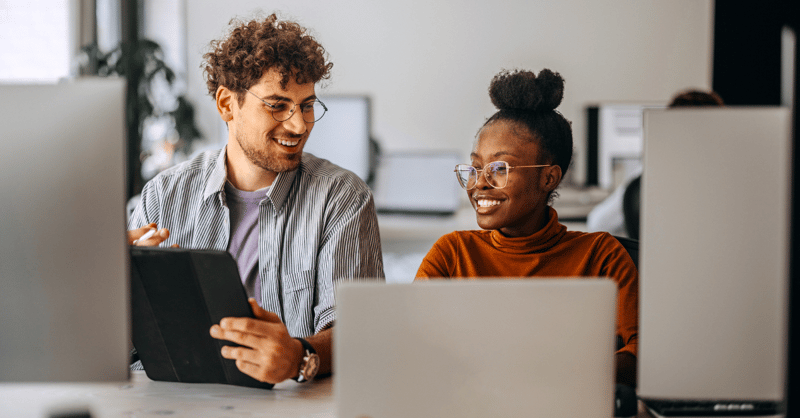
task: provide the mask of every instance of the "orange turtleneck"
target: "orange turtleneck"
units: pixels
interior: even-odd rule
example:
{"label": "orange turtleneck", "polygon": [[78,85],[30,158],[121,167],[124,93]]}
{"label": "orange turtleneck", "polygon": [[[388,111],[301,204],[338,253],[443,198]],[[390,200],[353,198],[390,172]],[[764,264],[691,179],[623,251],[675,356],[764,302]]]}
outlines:
{"label": "orange turtleneck", "polygon": [[496,230],[456,231],[441,237],[434,245],[423,260],[414,280],[427,280],[441,278],[456,278],[471,279],[491,277],[610,277],[618,285],[617,333],[626,345],[617,352],[628,352],[636,356],[638,349],[638,272],[628,253],[614,237],[605,232],[589,233],[567,230],[566,226],[559,223],[556,211],[550,207],[550,217],[546,226],[541,230],[527,237],[506,237]]}

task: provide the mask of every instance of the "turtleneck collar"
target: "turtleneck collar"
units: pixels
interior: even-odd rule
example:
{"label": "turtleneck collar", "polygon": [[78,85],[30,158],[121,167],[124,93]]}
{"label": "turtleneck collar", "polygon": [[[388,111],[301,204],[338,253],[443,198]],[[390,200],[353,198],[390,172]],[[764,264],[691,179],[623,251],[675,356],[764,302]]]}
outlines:
{"label": "turtleneck collar", "polygon": [[557,212],[551,207],[549,207],[549,219],[544,228],[529,236],[523,237],[506,237],[498,230],[491,230],[491,240],[493,245],[502,252],[519,254],[543,252],[551,248],[559,242],[566,233],[566,226],[558,222]]}

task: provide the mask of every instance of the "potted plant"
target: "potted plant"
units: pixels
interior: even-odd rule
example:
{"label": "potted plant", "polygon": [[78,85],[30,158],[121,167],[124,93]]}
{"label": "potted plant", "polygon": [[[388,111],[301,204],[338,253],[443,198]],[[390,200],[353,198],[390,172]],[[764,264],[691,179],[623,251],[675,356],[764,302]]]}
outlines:
{"label": "potted plant", "polygon": [[195,122],[195,113],[193,105],[179,90],[179,84],[174,71],[165,63],[162,49],[155,41],[140,38],[135,44],[122,43],[107,53],[100,50],[96,43],[82,47],[81,73],[99,76],[120,76],[128,79],[128,94],[126,100],[126,123],[128,127],[128,143],[129,198],[140,192],[144,182],[165,168],[181,160],[177,156],[186,154],[191,148],[191,143],[203,137]]}

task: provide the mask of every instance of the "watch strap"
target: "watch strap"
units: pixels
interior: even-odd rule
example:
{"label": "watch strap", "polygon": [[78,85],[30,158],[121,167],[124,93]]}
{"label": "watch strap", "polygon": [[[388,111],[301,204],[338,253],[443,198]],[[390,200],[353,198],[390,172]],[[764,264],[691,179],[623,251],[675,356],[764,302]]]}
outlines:
{"label": "watch strap", "polygon": [[306,368],[307,364],[312,357],[317,357],[316,351],[312,345],[309,342],[302,338],[294,338],[302,344],[304,352],[303,354],[303,358],[300,365],[299,372],[298,376],[292,379],[298,382],[305,382],[311,380],[314,376],[309,377],[305,376],[304,372]]}

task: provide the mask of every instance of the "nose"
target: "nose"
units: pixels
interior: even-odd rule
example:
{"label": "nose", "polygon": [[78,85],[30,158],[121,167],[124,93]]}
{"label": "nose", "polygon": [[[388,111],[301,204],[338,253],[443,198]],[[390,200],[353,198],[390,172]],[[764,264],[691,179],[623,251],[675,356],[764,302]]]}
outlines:
{"label": "nose", "polygon": [[492,188],[492,187],[488,182],[485,175],[485,171],[481,171],[477,173],[477,176],[475,188],[477,189],[484,190]]}
{"label": "nose", "polygon": [[283,123],[284,128],[290,132],[296,135],[300,135],[305,133],[308,128],[305,121],[304,122],[302,113],[299,108],[295,108],[291,116],[285,121]]}

